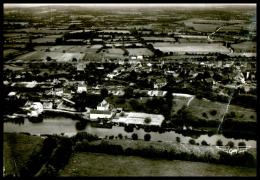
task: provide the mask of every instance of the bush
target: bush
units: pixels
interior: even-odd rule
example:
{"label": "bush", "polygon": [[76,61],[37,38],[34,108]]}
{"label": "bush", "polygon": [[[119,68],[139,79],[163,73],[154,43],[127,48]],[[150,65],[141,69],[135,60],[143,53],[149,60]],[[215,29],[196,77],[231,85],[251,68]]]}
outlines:
{"label": "bush", "polygon": [[189,142],[190,144],[195,145],[196,143],[194,139],[190,139]]}
{"label": "bush", "polygon": [[218,139],[220,140],[217,140],[216,145],[219,146],[223,146],[223,144],[222,140]]}
{"label": "bush", "polygon": [[206,146],[210,145],[204,140],[201,142],[201,145]]}
{"label": "bush", "polygon": [[180,137],[176,137],[176,140],[179,144],[181,142],[181,138]]}
{"label": "bush", "polygon": [[202,116],[206,118],[208,118],[207,114],[205,113],[206,112],[202,113]]}
{"label": "bush", "polygon": [[214,108],[214,110],[211,110],[210,113],[213,117],[214,116],[218,113],[217,112]]}
{"label": "bush", "polygon": [[244,142],[240,142],[239,141],[238,146],[246,146],[246,143]]}
{"label": "bush", "polygon": [[132,134],[132,139],[134,140],[138,140],[138,135],[135,133]]}
{"label": "bush", "polygon": [[234,146],[234,142],[230,141],[225,145],[228,146],[231,148],[235,147]]}
{"label": "bush", "polygon": [[114,139],[114,138],[113,134],[112,136],[109,136],[109,139]]}
{"label": "bush", "polygon": [[151,122],[151,118],[150,117],[146,117],[144,120],[145,124],[149,124]]}
{"label": "bush", "polygon": [[118,138],[121,139],[123,139],[123,137],[121,133],[119,135],[118,133]]}
{"label": "bush", "polygon": [[145,134],[144,137],[145,142],[146,141],[150,141],[151,137],[151,135],[149,134]]}

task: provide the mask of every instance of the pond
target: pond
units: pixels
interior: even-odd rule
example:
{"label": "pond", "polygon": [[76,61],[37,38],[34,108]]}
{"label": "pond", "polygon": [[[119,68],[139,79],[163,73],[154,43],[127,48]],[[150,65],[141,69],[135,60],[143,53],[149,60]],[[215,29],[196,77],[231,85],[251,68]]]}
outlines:
{"label": "pond", "polygon": [[[79,132],[87,132],[91,134],[96,135],[100,137],[113,136],[118,136],[118,134],[122,134],[125,138],[126,135],[129,139],[133,133],[137,134],[139,139],[143,139],[145,134],[148,134],[142,129],[136,129],[135,127],[133,132],[126,132],[123,127],[117,126],[113,126],[112,129],[101,128],[97,127],[93,127],[88,123],[85,129],[80,131],[76,129],[76,124],[78,120],[72,118],[66,117],[57,117],[50,117],[44,118],[43,122],[37,123],[32,123],[26,118],[23,123],[18,124],[10,122],[4,122],[4,132],[27,132],[31,134],[37,135],[44,134],[57,134],[59,135],[63,133],[67,136],[72,136]],[[248,145],[254,148],[256,147],[256,141],[254,140],[235,139],[231,138],[227,138],[220,134],[211,136],[205,135],[201,135],[196,138],[194,138],[197,143],[202,143],[200,142],[204,140],[211,145],[215,145],[217,140],[221,139],[224,145],[229,141],[233,141],[237,146],[238,142],[244,141]],[[176,137],[180,137],[182,143],[188,143],[191,137],[182,135],[172,131],[169,132],[165,132],[161,133],[157,132],[148,132],[151,136],[151,141],[161,141],[176,142]]]}

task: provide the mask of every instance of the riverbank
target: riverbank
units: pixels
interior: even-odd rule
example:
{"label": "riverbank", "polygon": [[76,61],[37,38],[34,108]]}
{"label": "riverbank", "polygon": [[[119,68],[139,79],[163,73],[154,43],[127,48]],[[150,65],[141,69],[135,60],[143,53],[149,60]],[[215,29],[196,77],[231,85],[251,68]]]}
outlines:
{"label": "riverbank", "polygon": [[[171,168],[176,160],[184,160],[184,165],[187,160],[194,164],[203,162],[207,166],[224,166],[227,168],[236,169],[247,169],[253,177],[255,168],[256,154],[256,149],[249,149],[249,151],[238,155],[231,155],[221,152],[215,146],[202,146],[179,143],[161,142],[146,141],[142,140],[118,139],[102,139],[87,133],[82,132],[70,138],[62,136],[52,135],[48,135],[44,137],[34,136],[27,134],[4,133],[4,162],[5,176],[9,175],[10,176],[14,175],[23,177],[34,176],[50,176],[69,175],[65,172],[71,172],[70,168],[76,169],[72,166],[76,166],[76,168],[81,169],[85,167],[84,156],[79,158],[79,162],[75,164],[75,155],[87,153],[93,157],[96,153],[100,153],[100,157],[105,156],[104,153],[109,155],[116,162],[119,156],[126,160],[132,157],[135,159],[147,158],[148,161],[165,161],[167,165]],[[8,167],[15,158],[18,166]],[[106,166],[101,168],[105,171],[110,171],[111,167]],[[248,174],[241,172],[237,175],[248,175]],[[117,171],[118,166],[113,166],[115,171]],[[139,166],[132,165],[133,170]],[[229,164],[233,166],[226,166],[222,164]],[[102,166],[96,166],[96,168],[100,168]],[[190,174],[182,174],[186,176]],[[92,172],[95,172],[99,169],[97,169]],[[67,168],[69,170],[62,170]]]}

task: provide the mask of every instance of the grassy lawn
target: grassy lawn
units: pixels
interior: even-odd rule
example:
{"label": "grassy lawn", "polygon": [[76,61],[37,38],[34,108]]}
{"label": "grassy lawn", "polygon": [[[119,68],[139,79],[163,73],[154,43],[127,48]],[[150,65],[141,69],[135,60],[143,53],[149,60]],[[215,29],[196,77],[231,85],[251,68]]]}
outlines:
{"label": "grassy lawn", "polygon": [[230,166],[205,163],[174,160],[171,161],[167,160],[155,159],[151,159],[133,156],[110,155],[106,154],[98,153],[90,153],[85,152],[81,153],[77,153],[73,155],[68,164],[64,169],[65,170],[60,171],[60,176],[256,176],[256,171],[254,168],[234,167]]}
{"label": "grassy lawn", "polygon": [[235,105],[230,105],[229,108],[228,113],[234,112],[236,116],[233,118],[232,119],[239,121],[254,121],[255,123],[257,114],[253,109],[250,109],[242,107]]}
{"label": "grassy lawn", "polygon": [[[21,167],[23,167],[26,162],[29,161],[31,154],[35,151],[39,151],[41,148],[43,141],[43,139],[39,137],[35,136],[31,136],[23,134],[8,133],[4,133],[3,140],[4,138],[4,146],[3,157],[4,165],[6,173],[4,174],[13,174],[15,170],[19,171]],[[16,167],[15,168],[14,162],[16,163]]]}
{"label": "grassy lawn", "polygon": [[[190,103],[190,104],[188,108],[189,111],[192,112],[193,116],[197,117],[199,119],[204,119],[209,121],[212,120],[221,120],[225,112],[227,104],[223,103],[210,101],[206,99],[202,99],[194,98]],[[215,115],[211,115],[210,111],[212,110],[216,110],[217,113]],[[206,117],[203,116],[203,113],[206,113]]]}

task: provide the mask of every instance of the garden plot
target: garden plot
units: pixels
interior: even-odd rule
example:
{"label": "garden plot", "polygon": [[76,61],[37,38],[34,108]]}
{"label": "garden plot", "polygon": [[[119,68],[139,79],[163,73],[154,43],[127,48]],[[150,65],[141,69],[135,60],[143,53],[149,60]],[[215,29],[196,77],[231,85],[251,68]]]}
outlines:
{"label": "garden plot", "polygon": [[130,56],[152,56],[153,54],[153,52],[146,48],[127,48],[127,52],[128,51]]}
{"label": "garden plot", "polygon": [[230,52],[229,49],[224,46],[220,43],[209,44],[207,43],[186,43],[176,44],[172,44],[169,46],[168,47],[164,45],[165,46],[160,46],[157,42],[154,46],[155,49],[158,49],[163,52],[174,52],[182,54],[189,53],[201,54],[214,53],[226,53],[226,54]]}

